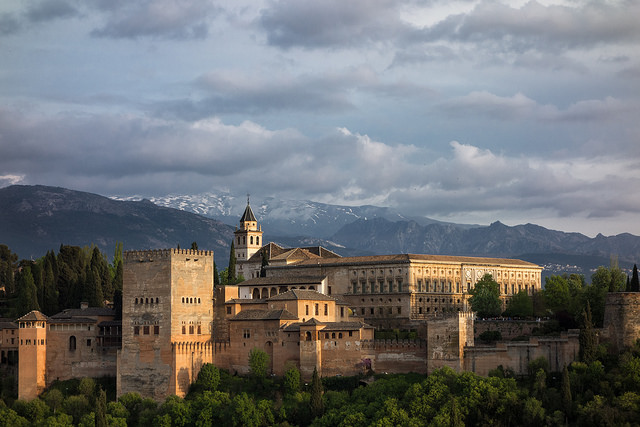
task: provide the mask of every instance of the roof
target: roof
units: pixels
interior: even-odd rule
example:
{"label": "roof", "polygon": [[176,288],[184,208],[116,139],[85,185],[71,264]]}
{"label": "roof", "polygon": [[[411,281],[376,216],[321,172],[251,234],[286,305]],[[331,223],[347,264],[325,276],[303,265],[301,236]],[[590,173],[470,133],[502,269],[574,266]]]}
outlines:
{"label": "roof", "polygon": [[275,260],[290,259],[295,250],[300,250],[303,252],[298,253],[298,256],[304,256],[310,259],[313,258],[341,258],[338,254],[320,246],[303,247],[295,248],[285,248],[275,243],[271,242],[269,244],[265,245],[258,251],[251,256],[246,262],[252,263],[261,262],[262,254],[266,253],[268,261]]}
{"label": "roof", "polygon": [[66,309],[61,312],[55,314],[50,317],[53,319],[75,317],[98,316],[115,316],[115,310],[110,308],[104,307],[88,307],[83,309],[79,308],[75,309]]}
{"label": "roof", "polygon": [[36,310],[33,310],[16,320],[17,322],[26,321],[46,321],[48,320],[47,316]]}
{"label": "roof", "polygon": [[[336,331],[349,331],[358,330],[362,328],[367,329],[373,328],[373,326],[358,322],[327,322],[325,323],[319,322],[315,324],[320,324],[326,326],[322,330],[323,332]],[[312,318],[308,321],[303,323],[301,322],[292,323],[285,326],[281,329],[285,332],[299,332],[301,326],[309,324],[310,320],[316,320]]]}
{"label": "roof", "polygon": [[84,323],[82,324],[91,323],[97,323],[96,319],[85,317],[80,317],[76,316],[74,317],[60,317],[56,318],[52,317],[49,318],[49,323],[55,324],[64,323]]}
{"label": "roof", "polygon": [[235,298],[225,301],[225,304],[233,303],[234,304],[264,304],[266,300],[264,299],[258,299],[244,298],[246,299],[238,298]]}
{"label": "roof", "polygon": [[335,299],[331,297],[313,290],[292,289],[286,292],[276,295],[267,299],[269,301],[306,300],[331,301],[335,301]]}
{"label": "roof", "polygon": [[298,275],[291,277],[260,277],[251,279],[238,283],[238,286],[256,286],[285,285],[317,285],[322,283],[326,278],[326,276]]}
{"label": "roof", "polygon": [[308,320],[304,322],[303,321],[303,325],[324,325],[324,322],[322,322],[313,317]]}
{"label": "roof", "polygon": [[278,310],[243,310],[229,320],[235,321],[252,320],[299,320],[296,316],[287,310],[283,309]]}
{"label": "roof", "polygon": [[122,321],[120,320],[115,320],[111,321],[103,321],[98,324],[98,326],[103,327],[117,326],[121,326],[122,325]]}
{"label": "roof", "polygon": [[321,265],[325,266],[338,265],[356,265],[379,264],[392,264],[418,262],[454,263],[478,265],[503,265],[541,268],[540,266],[523,260],[503,258],[474,257],[464,256],[436,255],[418,254],[395,254],[391,255],[384,255],[362,256],[331,258],[326,257],[309,260],[303,260],[291,266],[269,266],[270,269],[303,266],[314,266]]}
{"label": "roof", "polygon": [[12,319],[0,318],[0,330],[7,329],[16,329],[18,328],[18,324],[13,321]]}
{"label": "roof", "polygon": [[247,222],[257,222],[256,218],[249,204],[247,202],[247,206],[240,220],[240,223]]}

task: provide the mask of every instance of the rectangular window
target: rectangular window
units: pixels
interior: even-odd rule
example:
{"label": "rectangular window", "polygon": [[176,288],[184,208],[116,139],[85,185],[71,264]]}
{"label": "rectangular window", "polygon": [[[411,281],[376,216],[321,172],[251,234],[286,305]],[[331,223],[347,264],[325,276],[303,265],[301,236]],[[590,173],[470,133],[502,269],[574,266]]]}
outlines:
{"label": "rectangular window", "polygon": [[353,281],[355,282],[352,282],[353,293],[352,291],[352,293],[356,294],[358,289],[357,284],[357,282]]}
{"label": "rectangular window", "polygon": [[91,339],[87,339],[87,346],[90,347],[91,345],[92,340]]}
{"label": "rectangular window", "polygon": [[363,308],[365,307],[361,308],[361,314],[364,315],[365,315],[365,308]]}
{"label": "rectangular window", "polygon": [[349,337],[352,337],[352,331],[349,331]]}
{"label": "rectangular window", "polygon": [[331,295],[332,291],[331,286],[328,286],[328,295]]}
{"label": "rectangular window", "polygon": [[319,305],[317,302],[315,305],[315,315],[319,315]]}
{"label": "rectangular window", "polygon": [[201,333],[201,325],[197,325],[197,334],[200,335]]}
{"label": "rectangular window", "polygon": [[149,326],[145,325],[143,328],[143,333],[144,335],[148,335],[149,333]]}
{"label": "rectangular window", "polygon": [[189,334],[192,335],[194,334],[194,327],[193,325],[189,325]]}
{"label": "rectangular window", "polygon": [[344,307],[340,307],[340,316],[343,317],[344,317]]}
{"label": "rectangular window", "polygon": [[370,314],[373,315],[374,315],[374,309],[372,306],[370,309]]}
{"label": "rectangular window", "polygon": [[327,316],[328,314],[328,304],[324,304],[324,315]]}
{"label": "rectangular window", "polygon": [[229,316],[232,312],[231,307],[226,307],[226,311]]}
{"label": "rectangular window", "polygon": [[361,292],[364,293],[362,294],[367,293],[367,289],[365,288],[367,288],[366,283],[365,281],[361,281]]}
{"label": "rectangular window", "polygon": [[139,335],[140,333],[140,327],[138,326],[134,326],[134,335]]}
{"label": "rectangular window", "polygon": [[388,291],[389,293],[393,292],[393,282],[390,278],[390,280],[388,280]]}
{"label": "rectangular window", "polygon": [[186,326],[184,325],[182,325],[182,334],[186,334]]}
{"label": "rectangular window", "polygon": [[419,278],[417,281],[417,290],[418,292],[422,292],[422,282]]}
{"label": "rectangular window", "polygon": [[154,325],[154,335],[159,335],[159,325]]}
{"label": "rectangular window", "polygon": [[397,314],[401,314],[401,307],[397,307]]}
{"label": "rectangular window", "polygon": [[305,305],[305,314],[308,315],[309,315],[309,306],[307,305]]}

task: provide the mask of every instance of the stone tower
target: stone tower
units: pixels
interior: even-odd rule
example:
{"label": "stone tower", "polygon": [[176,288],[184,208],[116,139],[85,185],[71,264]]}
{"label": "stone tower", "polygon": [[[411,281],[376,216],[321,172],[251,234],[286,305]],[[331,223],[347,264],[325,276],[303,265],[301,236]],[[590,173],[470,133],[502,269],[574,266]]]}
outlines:
{"label": "stone tower", "polygon": [[184,396],[204,363],[213,363],[212,333],[213,317],[213,252],[181,249],[130,251],[124,253],[123,307],[122,322],[122,347],[118,354],[117,371],[117,392],[119,396],[128,392],[138,392],[144,397],[150,397],[156,400],[164,400],[169,394]]}
{"label": "stone tower", "polygon": [[261,227],[258,227],[256,218],[250,206],[248,197],[247,200],[247,205],[243,214],[240,220],[240,226],[234,233],[235,242],[234,243],[236,260],[240,262],[246,261],[261,248],[263,231],[262,233]]}
{"label": "stone tower", "polygon": [[47,317],[38,311],[33,310],[17,320],[19,327],[19,373],[18,398],[22,400],[31,400],[37,398],[40,393],[45,390],[46,352],[46,325]]}

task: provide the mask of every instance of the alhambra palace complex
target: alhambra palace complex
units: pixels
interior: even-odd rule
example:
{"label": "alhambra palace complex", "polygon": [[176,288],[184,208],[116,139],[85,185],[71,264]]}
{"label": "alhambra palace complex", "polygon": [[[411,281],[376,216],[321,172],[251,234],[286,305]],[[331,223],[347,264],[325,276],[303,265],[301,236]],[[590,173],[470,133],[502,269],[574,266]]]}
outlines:
{"label": "alhambra palace complex", "polygon": [[[543,355],[555,371],[575,360],[578,354],[577,330],[555,337],[532,337],[527,341],[505,341],[493,346],[474,346],[474,315],[469,310],[467,291],[488,272],[499,283],[503,301],[523,289],[531,293],[541,289],[541,267],[521,260],[408,254],[353,257],[342,257],[321,247],[283,248],[273,243],[262,245],[262,232],[248,204],[235,234],[236,273],[249,279],[237,285],[213,288],[213,252],[181,249],[130,251],[124,253],[123,320],[115,322],[113,309],[85,307],[66,310],[48,318],[35,310],[12,322],[0,323],[2,363],[17,363],[19,399],[33,399],[55,380],[85,377],[116,376],[118,396],[131,391],[160,401],[172,394],[184,396],[204,363],[213,363],[218,367],[242,374],[249,372],[249,352],[256,347],[269,355],[271,373],[281,376],[290,365],[298,366],[304,378],[309,378],[315,368],[322,376],[353,375],[372,369],[378,372],[430,372],[444,366],[485,375],[499,365],[524,375],[528,362]],[[603,335],[619,346],[630,345],[640,334],[639,293],[609,293]],[[416,329],[417,340],[374,340],[375,329]]]}

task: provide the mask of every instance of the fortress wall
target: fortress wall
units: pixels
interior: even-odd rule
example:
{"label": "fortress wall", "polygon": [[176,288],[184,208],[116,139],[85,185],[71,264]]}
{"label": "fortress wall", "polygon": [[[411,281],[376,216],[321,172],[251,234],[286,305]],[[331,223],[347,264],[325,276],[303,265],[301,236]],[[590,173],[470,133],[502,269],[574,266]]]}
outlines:
{"label": "fortress wall", "polygon": [[374,341],[363,341],[362,353],[371,355],[371,368],[378,373],[384,372],[395,373],[406,373],[410,372],[427,373],[426,342],[422,340],[376,340]]}
{"label": "fortress wall", "polygon": [[533,320],[529,321],[521,320],[482,320],[476,319],[475,324],[475,338],[478,339],[479,335],[486,331],[500,331],[503,340],[509,340],[521,336],[531,335],[534,329],[542,327],[545,323]]}
{"label": "fortress wall", "polygon": [[173,377],[171,380],[172,384],[172,394],[183,397],[188,393],[190,385],[196,381],[198,374],[204,363],[214,363],[214,347],[212,343],[208,342],[204,343],[198,342],[178,342],[173,344],[174,362]]}
{"label": "fortress wall", "polygon": [[543,357],[549,361],[550,371],[558,372],[578,358],[579,346],[577,333],[569,333],[557,338],[546,338],[542,339],[532,338],[527,342],[500,342],[494,347],[466,347],[464,354],[464,369],[484,376],[488,375],[489,371],[501,365],[506,369],[510,369],[517,375],[528,375],[528,364],[537,358]]}

